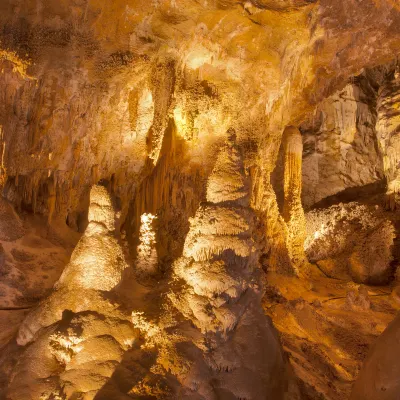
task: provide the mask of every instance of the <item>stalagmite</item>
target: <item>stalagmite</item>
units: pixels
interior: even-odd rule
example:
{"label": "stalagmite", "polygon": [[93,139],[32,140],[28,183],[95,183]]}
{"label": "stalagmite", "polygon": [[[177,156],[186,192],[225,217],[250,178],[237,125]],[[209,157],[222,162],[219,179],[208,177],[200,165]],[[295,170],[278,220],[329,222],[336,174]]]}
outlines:
{"label": "stalagmite", "polygon": [[21,346],[34,340],[25,350],[14,370],[7,396],[9,400],[43,400],[81,398],[92,399],[109,379],[120,361],[125,351],[131,347],[137,337],[132,326],[124,314],[104,294],[109,292],[119,284],[125,267],[124,256],[115,234],[115,212],[110,195],[104,186],[94,185],[90,193],[89,224],[56,286],[53,293],[34,310],[30,313],[21,326],[17,340]]}
{"label": "stalagmite", "polygon": [[304,244],[306,237],[306,233],[304,212],[301,201],[302,179],[302,155],[303,147],[301,135],[297,128],[291,126],[286,128],[283,134],[284,160],[284,195],[283,216],[288,228],[288,247],[295,269],[301,274],[304,268],[307,263],[304,251]]}
{"label": "stalagmite", "polygon": [[400,124],[400,114],[399,110],[400,104],[400,76],[395,72],[388,76],[380,89],[377,104],[377,108],[378,114],[376,126],[377,135],[380,147],[383,157],[383,165],[387,183],[387,188],[386,207],[392,211],[399,207],[400,199],[399,200],[400,186],[400,158],[399,154],[400,138],[399,130]]}
{"label": "stalagmite", "polygon": [[[142,330],[148,341],[158,348],[157,366],[151,367],[164,375],[163,370],[172,371],[182,386],[175,392],[178,399],[191,399],[195,390],[199,399],[215,400],[221,398],[263,399],[269,396],[277,400],[283,397],[282,377],[286,374],[281,350],[269,322],[262,313],[261,302],[263,287],[258,260],[258,245],[251,237],[254,215],[248,206],[249,179],[245,174],[242,158],[234,131],[230,130],[226,141],[219,154],[207,184],[207,203],[201,204],[194,217],[190,221],[190,229],[186,239],[183,254],[174,264],[175,283],[168,294],[171,305],[165,307],[167,317],[160,322],[152,324],[135,313],[132,320],[135,326]],[[185,327],[188,320],[197,328],[189,333]],[[251,342],[251,350],[243,351],[242,346]],[[132,390],[145,396],[139,387]],[[178,321],[167,326],[164,321]],[[169,334],[172,327],[174,334]]]}
{"label": "stalagmite", "polygon": [[111,304],[102,300],[101,292],[111,290],[117,286],[121,279],[122,273],[126,266],[122,250],[115,235],[115,213],[110,195],[104,186],[94,185],[90,193],[89,224],[84,234],[72,254],[70,263],[66,266],[62,275],[54,288],[54,292],[29,314],[20,327],[17,340],[19,344],[23,345],[31,341],[35,335],[42,327],[46,327],[61,319],[65,310],[77,311],[101,309],[104,313],[107,309],[111,312],[115,309]]}
{"label": "stalagmite", "polygon": [[158,260],[157,256],[155,228],[156,216],[149,213],[144,213],[141,217],[141,222],[139,234],[139,239],[140,243],[137,252],[136,269],[138,276],[147,277],[153,275],[157,272],[157,266]]}

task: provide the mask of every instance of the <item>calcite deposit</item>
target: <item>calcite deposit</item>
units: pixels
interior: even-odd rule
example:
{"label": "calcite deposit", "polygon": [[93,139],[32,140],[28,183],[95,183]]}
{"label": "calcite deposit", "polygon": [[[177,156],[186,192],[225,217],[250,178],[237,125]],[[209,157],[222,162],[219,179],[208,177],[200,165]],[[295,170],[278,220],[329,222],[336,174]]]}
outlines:
{"label": "calcite deposit", "polygon": [[299,400],[396,399],[399,383],[395,360],[400,288],[400,155],[400,6],[396,0],[154,0],[1,0],[0,11],[0,400],[172,399],[225,400]]}
{"label": "calcite deposit", "polygon": [[393,241],[395,234],[393,223],[382,211],[378,206],[373,207],[354,203],[343,204],[341,203],[326,209],[309,211],[306,215],[306,226],[307,236],[304,247],[308,259],[319,267],[326,275],[341,278],[351,277],[356,282],[380,284],[387,282],[394,271],[391,264]]}
{"label": "calcite deposit", "polygon": [[[190,229],[185,241],[183,256],[173,264],[174,282],[171,286],[163,314],[158,323],[151,321],[143,324],[142,317],[133,313],[133,323],[158,350],[157,365],[151,368],[163,375],[168,371],[175,376],[180,385],[175,394],[176,398],[185,399],[254,398],[282,398],[288,385],[284,378],[288,374],[283,355],[278,342],[278,338],[268,318],[263,314],[261,304],[263,285],[257,258],[258,247],[252,238],[254,216],[249,208],[248,186],[239,149],[235,142],[234,132],[230,129],[228,140],[218,155],[215,166],[207,182],[207,203],[201,204],[190,224]],[[154,340],[154,332],[156,325],[158,339]],[[132,392],[139,393],[139,389],[135,387]],[[188,322],[193,325],[188,331]],[[141,395],[149,394],[142,390]]]}

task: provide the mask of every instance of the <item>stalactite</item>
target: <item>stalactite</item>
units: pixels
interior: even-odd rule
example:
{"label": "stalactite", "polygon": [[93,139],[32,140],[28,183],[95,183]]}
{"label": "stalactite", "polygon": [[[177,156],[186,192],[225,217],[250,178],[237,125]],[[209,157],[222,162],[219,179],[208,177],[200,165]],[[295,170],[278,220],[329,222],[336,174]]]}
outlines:
{"label": "stalactite", "polygon": [[159,63],[154,69],[152,77],[152,83],[154,87],[154,116],[153,125],[150,131],[150,140],[151,146],[149,152],[149,156],[155,166],[158,160],[163,143],[163,137],[168,124],[168,113],[174,89],[175,81],[175,64],[172,60],[164,63]]}
{"label": "stalactite", "polygon": [[284,195],[283,216],[288,228],[288,246],[294,267],[301,273],[301,269],[308,263],[304,252],[304,244],[306,237],[306,233],[304,212],[301,201],[302,175],[302,153],[303,147],[301,135],[298,129],[290,126],[286,128],[283,135],[284,159]]}
{"label": "stalactite", "polygon": [[[141,216],[147,214],[157,215],[158,227],[165,227],[163,231],[157,230],[156,235],[155,245],[159,261],[166,257],[170,259],[181,254],[185,234],[188,228],[187,218],[193,215],[204,192],[204,174],[200,168],[193,166],[188,170],[184,163],[186,158],[185,149],[185,142],[177,134],[173,121],[171,121],[164,135],[163,142],[158,161],[155,167],[149,167],[149,172],[138,187],[128,217],[127,230],[133,256],[137,255],[137,247],[139,243]],[[166,234],[164,233],[167,226],[173,228]]]}

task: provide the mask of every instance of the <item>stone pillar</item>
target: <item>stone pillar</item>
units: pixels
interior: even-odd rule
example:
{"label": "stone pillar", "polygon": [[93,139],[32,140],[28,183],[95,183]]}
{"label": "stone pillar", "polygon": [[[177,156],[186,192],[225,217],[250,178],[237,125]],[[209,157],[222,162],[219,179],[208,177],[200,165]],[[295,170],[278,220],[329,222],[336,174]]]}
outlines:
{"label": "stone pillar", "polygon": [[399,208],[400,200],[400,136],[399,132],[400,124],[400,113],[399,109],[400,105],[399,97],[400,91],[400,76],[398,70],[392,75],[390,75],[380,89],[377,101],[377,109],[378,113],[376,127],[377,136],[381,152],[383,157],[384,171],[387,182],[386,204],[385,205],[386,209],[394,210]]}
{"label": "stone pillar", "polygon": [[285,129],[283,136],[284,160],[284,197],[283,216],[288,228],[288,234],[287,243],[290,256],[295,270],[299,273],[302,266],[306,264],[307,260],[304,251],[304,244],[306,236],[305,218],[301,200],[302,178],[302,152],[303,148],[302,139],[300,132],[296,127],[290,126]]}
{"label": "stone pillar", "polygon": [[136,272],[138,277],[145,279],[156,274],[158,270],[158,260],[156,244],[156,239],[155,224],[157,217],[150,213],[143,213],[141,216],[141,221],[139,233],[139,244],[137,250]]}

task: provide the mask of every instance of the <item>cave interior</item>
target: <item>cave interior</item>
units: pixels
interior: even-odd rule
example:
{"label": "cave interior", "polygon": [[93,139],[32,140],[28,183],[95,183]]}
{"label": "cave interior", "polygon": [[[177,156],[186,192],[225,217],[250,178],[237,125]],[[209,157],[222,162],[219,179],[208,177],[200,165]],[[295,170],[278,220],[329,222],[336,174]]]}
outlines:
{"label": "cave interior", "polygon": [[400,395],[400,107],[400,8],[398,0],[36,0],[0,0],[0,400],[398,400]]}

